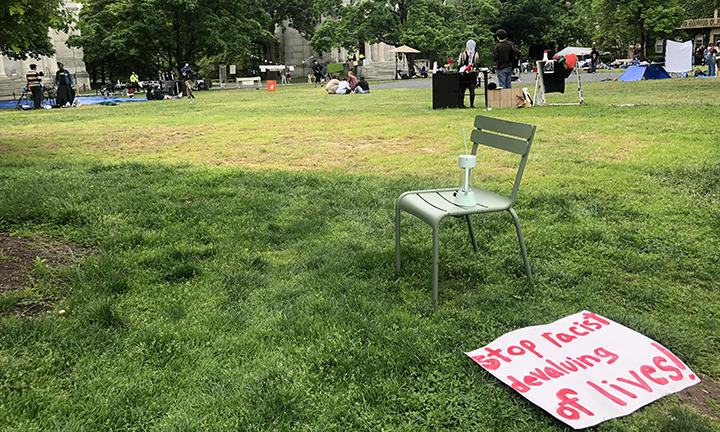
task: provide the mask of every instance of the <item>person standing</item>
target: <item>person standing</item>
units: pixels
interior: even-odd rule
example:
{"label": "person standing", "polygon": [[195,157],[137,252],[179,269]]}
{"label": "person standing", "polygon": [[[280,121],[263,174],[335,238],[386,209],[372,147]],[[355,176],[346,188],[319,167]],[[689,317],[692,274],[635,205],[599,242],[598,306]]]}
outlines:
{"label": "person standing", "polygon": [[476,50],[476,43],[473,39],[466,42],[466,49],[459,55],[458,62],[458,66],[460,74],[460,79],[459,81],[462,99],[460,106],[464,108],[464,97],[466,89],[469,89],[470,99],[470,107],[474,109],[475,91],[478,77],[478,73],[475,69],[479,64],[479,56]]}
{"label": "person standing", "polygon": [[42,82],[41,78],[43,75],[43,71],[37,72],[37,64],[29,64],[30,70],[26,75],[27,84],[32,94],[34,109],[40,109],[42,101]]}
{"label": "person standing", "polygon": [[290,71],[289,66],[286,66],[285,73],[285,83],[290,85],[292,77],[292,72]]}
{"label": "person standing", "polygon": [[133,71],[130,76],[129,82],[130,80],[130,85],[135,89],[137,89],[139,86],[139,78],[137,74]]}
{"label": "person standing", "polygon": [[516,59],[519,59],[520,55],[518,48],[509,40],[506,31],[502,29],[498,29],[495,34],[497,41],[498,41],[493,50],[493,56],[496,62],[498,78],[500,87],[508,89],[511,88],[512,68],[515,63]]}
{"label": "person standing", "polygon": [[591,64],[589,73],[594,73],[596,72],[597,64],[599,60],[599,54],[595,47],[593,47],[590,54]]}
{"label": "person standing", "polygon": [[716,76],[715,63],[713,56],[715,49],[713,45],[709,44],[707,48],[705,49],[704,53],[704,57],[706,62],[708,66],[708,71],[707,76],[712,77]]}
{"label": "person standing", "polygon": [[701,65],[704,58],[704,53],[705,47],[702,43],[695,51],[694,56],[694,62],[693,64]]}
{"label": "person standing", "polygon": [[129,80],[129,84],[127,89],[128,97],[133,98],[136,90],[139,89],[139,82],[138,75],[133,71],[130,76]]}
{"label": "person standing", "polygon": [[321,65],[319,64],[317,60],[313,60],[312,69],[315,80],[315,84],[316,86],[320,84],[322,79],[323,79],[323,69]]}
{"label": "person standing", "polygon": [[192,89],[193,84],[192,77],[193,72],[188,63],[186,62],[181,70],[181,78],[184,84],[186,89],[186,93],[188,97],[193,99],[195,98],[193,94]]}
{"label": "person standing", "polygon": [[55,79],[55,83],[57,86],[57,94],[56,101],[58,106],[63,107],[68,103],[72,104],[74,99],[74,93],[72,87],[74,83],[72,76],[69,71],[65,70],[62,63],[58,62],[57,65],[59,69],[56,73]]}

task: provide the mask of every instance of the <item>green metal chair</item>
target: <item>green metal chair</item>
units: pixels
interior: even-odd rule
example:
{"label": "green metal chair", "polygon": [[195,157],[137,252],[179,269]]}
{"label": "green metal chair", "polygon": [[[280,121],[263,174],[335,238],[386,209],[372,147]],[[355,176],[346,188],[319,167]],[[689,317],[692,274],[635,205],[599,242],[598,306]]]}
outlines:
{"label": "green metal chair", "polygon": [[433,228],[432,299],[433,307],[437,307],[438,295],[438,272],[439,248],[438,233],[440,222],[447,216],[465,217],[473,247],[476,253],[478,248],[470,218],[472,214],[506,211],[512,216],[515,225],[522,257],[528,279],[533,280],[518,216],[512,207],[515,201],[536,128],[536,126],[477,115],[471,136],[473,156],[480,144],[521,155],[521,159],[514,183],[511,195],[506,197],[472,186],[478,204],[472,207],[464,207],[454,204],[456,188],[449,188],[432,190],[410,191],[403,193],[396,201],[396,267],[399,271],[401,267],[400,233],[401,209],[417,217]]}

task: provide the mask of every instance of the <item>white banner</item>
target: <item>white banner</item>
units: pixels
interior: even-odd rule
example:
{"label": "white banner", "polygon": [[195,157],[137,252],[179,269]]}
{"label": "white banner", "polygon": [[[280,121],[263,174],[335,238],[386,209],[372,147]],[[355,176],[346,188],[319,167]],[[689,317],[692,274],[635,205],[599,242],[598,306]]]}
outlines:
{"label": "white banner", "polygon": [[692,41],[682,42],[683,43],[667,40],[666,44],[665,67],[666,71],[672,73],[680,73],[692,71],[692,62],[693,48]]}
{"label": "white banner", "polygon": [[635,331],[594,313],[583,311],[547,325],[528,327],[507,333],[486,346],[466,354],[487,371],[557,418],[575,429],[590,427],[609,419],[626,415],[655,400],[700,382],[699,378],[678,358],[665,347]]}

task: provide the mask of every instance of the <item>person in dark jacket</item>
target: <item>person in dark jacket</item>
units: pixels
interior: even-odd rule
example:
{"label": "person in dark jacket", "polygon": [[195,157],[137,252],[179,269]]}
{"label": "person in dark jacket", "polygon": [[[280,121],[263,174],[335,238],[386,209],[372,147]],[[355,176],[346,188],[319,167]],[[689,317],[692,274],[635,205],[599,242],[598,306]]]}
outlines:
{"label": "person in dark jacket", "polygon": [[590,54],[591,64],[589,72],[591,73],[595,73],[596,71],[597,65],[599,61],[599,54],[597,50],[593,47]]}
{"label": "person in dark jacket", "polygon": [[363,94],[365,93],[369,93],[369,83],[368,83],[363,75],[361,75],[358,82],[356,87],[355,88],[355,93],[359,93]]}
{"label": "person in dark jacket", "polygon": [[29,64],[30,70],[26,75],[27,84],[32,94],[32,98],[34,106],[34,109],[40,109],[42,101],[42,79],[43,73],[42,71],[38,72],[36,64]]}
{"label": "person in dark jacket", "polygon": [[510,41],[508,39],[506,31],[502,29],[498,29],[495,34],[498,41],[493,50],[493,55],[496,62],[499,85],[502,88],[511,88],[511,84],[512,70],[513,66],[520,57],[519,49]]}
{"label": "person in dark jacket", "polygon": [[316,86],[321,83],[321,81],[323,78],[323,69],[321,65],[319,64],[317,60],[314,60],[312,65],[312,69],[315,80],[315,84]]}
{"label": "person in dark jacket", "polygon": [[190,67],[188,63],[184,63],[184,67],[181,70],[181,78],[184,84],[187,97],[194,99],[195,97],[192,92],[193,80],[193,75],[194,73]]}
{"label": "person in dark jacket", "polygon": [[57,91],[56,102],[58,106],[62,107],[69,103],[72,105],[74,98],[74,92],[72,88],[74,84],[73,78],[69,71],[65,70],[62,63],[58,62],[57,65],[59,69],[56,73],[55,79],[55,83],[57,86]]}

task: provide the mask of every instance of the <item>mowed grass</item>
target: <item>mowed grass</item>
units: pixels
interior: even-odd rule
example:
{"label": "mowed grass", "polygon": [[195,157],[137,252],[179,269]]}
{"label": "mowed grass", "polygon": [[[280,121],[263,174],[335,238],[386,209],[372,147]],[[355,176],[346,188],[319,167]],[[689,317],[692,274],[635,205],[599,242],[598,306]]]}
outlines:
{"label": "mowed grass", "polygon": [[[441,232],[439,309],[433,311],[430,300],[430,230],[409,216],[403,221],[403,271],[394,272],[394,198],[407,189],[456,185],[460,178],[455,156],[462,151],[462,127],[469,133],[478,110],[430,110],[431,90],[374,90],[370,95],[330,96],[313,87],[280,88],[278,92],[246,91],[200,93],[193,106],[181,100],[44,112],[0,111],[0,231],[71,239],[93,247],[95,253],[43,277],[42,286],[53,291],[66,315],[0,319],[0,427],[6,430],[389,430],[548,431],[566,428],[468,360],[464,353],[518,327],[546,323],[587,308],[659,340],[708,380],[720,380],[720,300],[718,258],[720,235],[720,140],[717,133],[720,81],[710,79],[585,84],[586,105],[491,111],[485,114],[539,126],[515,208],[521,218],[536,284],[526,282],[512,224],[507,214],[475,218],[480,253],[474,254],[461,220],[447,220]],[[668,397],[631,415],[598,425],[599,431],[719,430],[720,411],[708,419]],[[475,181],[500,191],[509,192],[516,159],[491,150],[481,152]],[[550,101],[567,102],[575,98],[571,88],[567,95],[549,95]]]}

